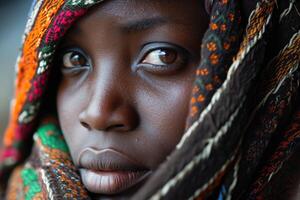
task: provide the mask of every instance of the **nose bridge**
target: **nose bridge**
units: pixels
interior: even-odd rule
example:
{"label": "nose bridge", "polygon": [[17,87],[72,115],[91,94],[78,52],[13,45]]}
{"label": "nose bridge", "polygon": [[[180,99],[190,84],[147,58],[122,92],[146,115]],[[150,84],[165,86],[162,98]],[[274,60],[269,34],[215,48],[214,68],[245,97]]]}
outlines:
{"label": "nose bridge", "polygon": [[95,108],[98,106],[99,112],[106,112],[113,111],[117,105],[122,103],[122,96],[120,93],[119,86],[120,82],[116,80],[120,79],[119,75],[121,70],[117,63],[114,59],[105,58],[95,61],[93,73],[89,88],[90,92],[90,98],[89,107],[95,112],[96,112]]}
{"label": "nose bridge", "polygon": [[134,127],[135,122],[134,121],[136,113],[132,108],[128,99],[130,91],[122,86],[126,80],[126,69],[124,72],[124,66],[120,63],[120,59],[104,58],[94,61],[94,69],[91,73],[91,77],[88,81],[88,91],[89,96],[88,101],[84,110],[80,113],[79,118],[81,124],[89,129],[106,130],[113,127],[120,131],[124,131],[129,130]]}

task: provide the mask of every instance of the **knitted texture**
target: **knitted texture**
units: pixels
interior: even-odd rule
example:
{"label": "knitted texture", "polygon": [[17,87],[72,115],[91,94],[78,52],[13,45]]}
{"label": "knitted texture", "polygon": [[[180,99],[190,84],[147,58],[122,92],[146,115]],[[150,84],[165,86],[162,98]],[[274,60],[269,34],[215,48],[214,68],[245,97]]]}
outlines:
{"label": "knitted texture", "polygon": [[[20,187],[12,188],[10,190],[7,194],[7,199],[23,199],[27,200],[36,199],[89,199],[87,192],[81,183],[79,174],[73,164],[68,149],[67,145],[60,130],[56,124],[52,122],[47,122],[40,127],[34,135],[35,144],[33,154],[26,163],[24,167],[16,170],[15,175],[13,175],[10,181],[12,185],[16,183],[16,179],[20,183]],[[19,198],[17,194],[23,194]]]}
{"label": "knitted texture", "polygon": [[[201,62],[197,69],[190,104],[185,133],[175,149],[132,199],[209,199],[213,198],[224,199],[267,199],[272,191],[272,186],[278,184],[276,176],[280,173],[284,165],[299,146],[300,138],[299,115],[299,88],[300,34],[299,1],[269,0],[258,0],[248,19],[244,17],[240,5],[248,1],[208,0],[206,6],[210,14],[210,23],[201,43]],[[4,145],[0,158],[0,179],[3,185],[7,186],[7,175],[13,171],[8,186],[8,199],[90,199],[81,181],[80,177],[70,157],[67,146],[58,125],[51,119],[39,119],[42,105],[47,103],[45,96],[57,44],[61,40],[68,29],[93,6],[103,1],[100,0],[35,0],[26,28],[22,51],[19,55],[15,97],[9,124],[5,134]],[[33,150],[29,158],[25,150],[32,149],[31,140],[34,136]]]}

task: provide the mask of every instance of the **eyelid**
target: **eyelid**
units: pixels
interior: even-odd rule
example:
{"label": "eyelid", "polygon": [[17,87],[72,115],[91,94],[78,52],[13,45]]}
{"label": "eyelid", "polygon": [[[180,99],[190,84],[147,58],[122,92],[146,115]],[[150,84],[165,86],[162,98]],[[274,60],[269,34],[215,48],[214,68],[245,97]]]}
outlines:
{"label": "eyelid", "polygon": [[190,54],[188,50],[183,47],[182,47],[178,45],[166,42],[150,42],[152,43],[148,43],[144,45],[143,45],[141,49],[138,57],[137,59],[138,63],[139,61],[140,63],[143,58],[143,56],[148,54],[149,52],[160,49],[171,49],[176,50],[180,53],[188,53]]}
{"label": "eyelid", "polygon": [[89,56],[88,55],[82,48],[75,46],[66,46],[64,47],[59,50],[59,54],[61,55],[65,55],[67,53],[74,52],[78,52],[85,56],[88,60]]}
{"label": "eyelid", "polygon": [[[178,45],[166,42],[152,42],[144,45],[142,47],[138,55],[133,64],[133,71],[137,71],[137,70],[139,67],[139,65],[150,66],[151,66],[151,64],[145,63],[141,64],[141,63],[148,54],[153,51],[161,49],[165,49],[176,50],[179,54],[180,55],[186,55],[188,60],[190,58],[191,54],[187,49]],[[152,66],[154,66],[153,64]]]}

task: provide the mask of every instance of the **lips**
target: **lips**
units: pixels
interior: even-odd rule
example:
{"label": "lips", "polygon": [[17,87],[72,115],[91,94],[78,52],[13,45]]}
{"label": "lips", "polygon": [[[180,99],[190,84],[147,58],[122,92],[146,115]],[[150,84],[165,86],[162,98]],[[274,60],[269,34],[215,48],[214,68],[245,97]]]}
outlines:
{"label": "lips", "polygon": [[124,154],[114,149],[104,149],[100,150],[93,148],[86,148],[80,153],[79,157],[78,162],[80,166],[80,173],[84,184],[87,189],[91,192],[101,194],[116,194],[121,192],[137,184],[146,178],[151,173],[149,169],[139,163],[135,160]]}

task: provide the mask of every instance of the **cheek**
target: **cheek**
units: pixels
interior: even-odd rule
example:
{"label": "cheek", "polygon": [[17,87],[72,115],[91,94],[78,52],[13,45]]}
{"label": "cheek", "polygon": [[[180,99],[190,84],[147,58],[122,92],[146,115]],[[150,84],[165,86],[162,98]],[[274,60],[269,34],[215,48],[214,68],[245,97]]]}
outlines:
{"label": "cheek", "polygon": [[147,144],[151,150],[153,155],[157,155],[160,157],[155,159],[156,164],[152,163],[153,166],[157,165],[165,159],[167,155],[169,155],[181,138],[184,132],[185,126],[185,122],[187,117],[191,91],[192,86],[192,82],[183,82],[179,83],[175,83],[165,85],[164,89],[160,91],[152,92],[141,92],[138,98],[138,102],[140,102],[139,111],[142,116],[141,124],[141,128],[147,133]]}
{"label": "cheek", "polygon": [[57,111],[60,125],[66,141],[70,150],[71,155],[74,159],[76,157],[74,157],[79,150],[80,144],[82,140],[80,138],[83,134],[76,135],[75,136],[76,132],[84,131],[82,127],[79,123],[78,117],[82,106],[84,101],[82,97],[86,95],[81,94],[83,93],[72,91],[71,89],[67,88],[62,84],[61,85],[58,90],[57,99]]}

